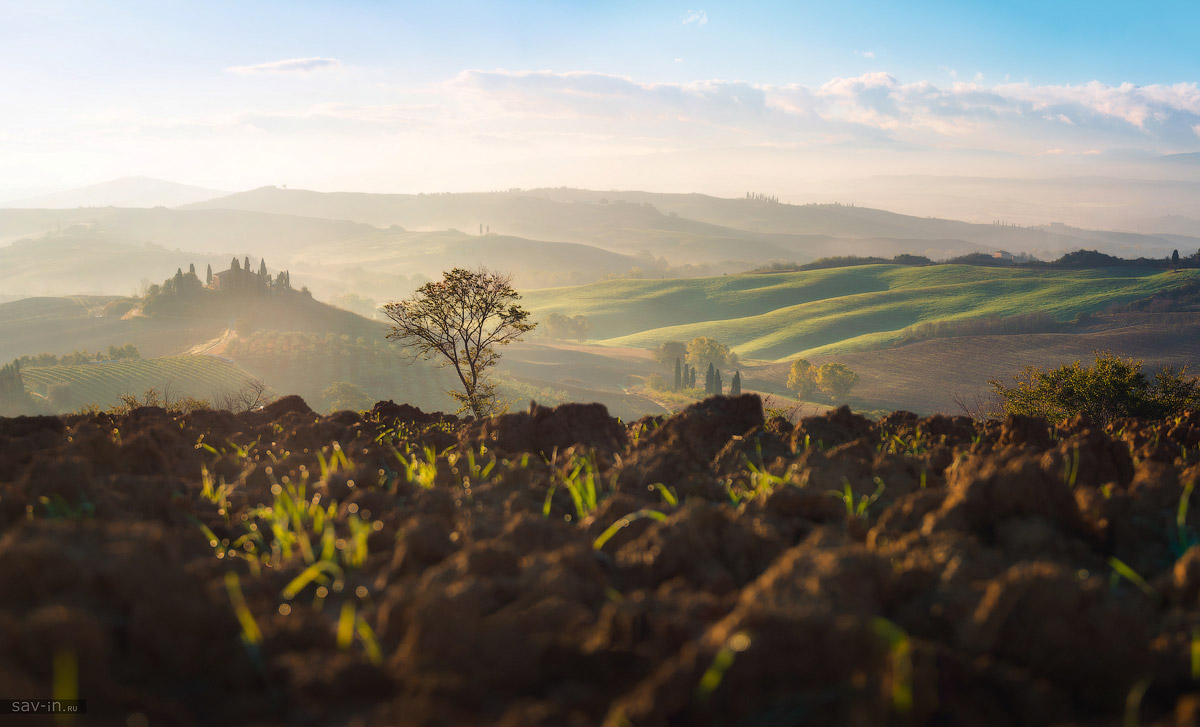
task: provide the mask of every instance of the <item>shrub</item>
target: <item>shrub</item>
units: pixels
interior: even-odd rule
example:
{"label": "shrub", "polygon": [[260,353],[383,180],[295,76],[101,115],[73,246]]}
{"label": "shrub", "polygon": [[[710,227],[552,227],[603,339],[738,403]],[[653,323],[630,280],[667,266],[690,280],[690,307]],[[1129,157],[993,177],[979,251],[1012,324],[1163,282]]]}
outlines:
{"label": "shrub", "polygon": [[1100,353],[1091,366],[1085,366],[1079,361],[1046,371],[1030,366],[1015,378],[1016,386],[1009,388],[994,380],[989,383],[1001,399],[1006,413],[1030,415],[1057,422],[1083,413],[1101,425],[1122,417],[1163,418],[1200,406],[1200,379],[1186,376],[1186,368],[1178,371],[1166,366],[1149,381],[1143,372],[1142,360],[1122,359],[1110,353]]}

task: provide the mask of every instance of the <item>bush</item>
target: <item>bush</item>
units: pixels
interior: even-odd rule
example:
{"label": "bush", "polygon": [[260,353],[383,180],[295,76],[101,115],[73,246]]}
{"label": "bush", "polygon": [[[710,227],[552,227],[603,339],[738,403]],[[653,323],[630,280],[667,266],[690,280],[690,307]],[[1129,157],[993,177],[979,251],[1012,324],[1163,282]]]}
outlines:
{"label": "bush", "polygon": [[1050,421],[1059,421],[1084,413],[1101,426],[1118,418],[1133,417],[1157,419],[1175,415],[1200,406],[1200,379],[1186,376],[1186,368],[1178,371],[1166,366],[1151,381],[1143,374],[1141,360],[1122,359],[1112,354],[1099,354],[1091,366],[1084,366],[1079,361],[1046,371],[1031,366],[1015,378],[1017,386],[1009,388],[994,380],[990,382],[995,393],[1002,399],[1005,413],[1043,417]]}

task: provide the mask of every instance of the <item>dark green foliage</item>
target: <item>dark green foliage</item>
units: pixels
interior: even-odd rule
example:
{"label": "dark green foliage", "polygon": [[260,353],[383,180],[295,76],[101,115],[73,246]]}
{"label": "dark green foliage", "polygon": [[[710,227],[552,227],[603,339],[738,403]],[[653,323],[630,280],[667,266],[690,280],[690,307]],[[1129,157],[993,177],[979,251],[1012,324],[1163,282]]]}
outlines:
{"label": "dark green foliage", "polygon": [[705,386],[705,393],[711,396],[714,392],[715,368],[712,363],[709,363],[706,373]]}
{"label": "dark green foliage", "polygon": [[683,373],[680,358],[677,357],[675,361],[674,380],[673,390],[678,391],[681,387],[683,382],[682,379]]}
{"label": "dark green foliage", "polygon": [[668,341],[659,345],[654,354],[656,360],[665,367],[670,366],[672,362],[685,358],[687,354],[687,347],[686,343],[679,341]]}
{"label": "dark green foliage", "polygon": [[695,366],[691,367],[690,366],[689,384],[689,388],[696,388],[697,384],[697,374]]}
{"label": "dark green foliage", "polygon": [[934,264],[932,260],[925,256],[903,253],[895,255],[892,262],[896,264],[915,266],[924,266]]}
{"label": "dark green foliage", "polygon": [[732,397],[741,396],[741,382],[740,371],[736,371],[731,381],[729,395]]}
{"label": "dark green foliage", "polygon": [[1186,376],[1186,369],[1178,371],[1166,366],[1149,381],[1142,370],[1142,361],[1120,358],[1112,354],[1099,354],[1091,366],[1084,366],[1079,361],[1046,371],[1027,366],[1022,376],[1015,377],[1016,386],[1009,388],[994,380],[990,384],[1003,403],[1005,413],[1039,416],[1055,423],[1082,413],[1101,425],[1122,417],[1163,418],[1200,406],[1200,378]]}
{"label": "dark green foliage", "polygon": [[11,416],[30,413],[32,408],[31,402],[25,390],[24,383],[21,373],[21,367],[19,361],[15,361],[0,367],[0,416]]}
{"label": "dark green foliage", "polygon": [[152,285],[142,303],[143,311],[150,316],[166,314],[170,315],[184,313],[194,309],[206,291],[198,278],[193,274],[185,274],[179,269],[174,277],[166,280],[161,286]]}
{"label": "dark green foliage", "polygon": [[92,353],[85,351],[77,351],[59,356],[49,353],[22,356],[15,361],[20,367],[25,369],[72,365],[106,361],[136,360],[142,358],[139,351],[132,343],[121,346],[110,345],[106,351],[99,351]]}
{"label": "dark green foliage", "polygon": [[720,370],[718,369],[714,371],[713,388],[712,395],[721,395],[723,391],[723,385]]}

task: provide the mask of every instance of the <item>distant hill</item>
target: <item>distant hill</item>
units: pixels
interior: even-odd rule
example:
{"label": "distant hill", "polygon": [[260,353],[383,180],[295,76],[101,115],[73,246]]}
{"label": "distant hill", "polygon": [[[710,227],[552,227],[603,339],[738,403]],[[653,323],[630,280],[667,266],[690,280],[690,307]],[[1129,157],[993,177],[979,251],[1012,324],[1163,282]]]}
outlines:
{"label": "distant hill", "polygon": [[838,204],[791,205],[746,198],[724,199],[701,194],[669,194],[629,191],[597,191],[563,188],[484,193],[422,195],[327,193],[267,187],[187,206],[191,209],[237,209],[358,221],[378,225],[400,225],[408,229],[459,229],[475,231],[481,223],[496,232],[536,238],[588,243],[617,251],[665,257],[673,263],[738,261],[761,262],[780,258],[802,262],[829,255],[914,253],[942,259],[978,252],[1026,252],[1051,257],[1086,246],[1124,257],[1165,256],[1179,243],[1152,235],[1112,234],[1060,225],[1021,227],[998,224],[980,224],[899,214],[878,209]]}
{"label": "distant hill", "polygon": [[6,363],[20,356],[42,353],[68,354],[78,350],[102,350],[111,345],[134,344],[145,358],[182,353],[197,342],[210,339],[226,328],[225,321],[199,320],[156,320],[143,317],[123,318],[121,309],[115,306],[106,314],[106,305],[122,299],[111,297],[92,297],[77,296],[68,298],[29,298],[0,304],[0,362]]}
{"label": "distant hill", "polygon": [[230,209],[190,209],[186,210],[105,208],[94,210],[0,210],[0,239],[20,238],[6,246],[0,245],[0,290],[36,295],[59,295],[82,292],[129,294],[145,279],[156,282],[193,262],[201,274],[209,263],[218,271],[227,267],[231,256],[265,258],[271,270],[290,269],[296,280],[326,298],[347,291],[378,298],[404,297],[413,289],[416,276],[436,277],[451,266],[487,266],[513,273],[520,287],[541,287],[582,283],[656,266],[652,260],[583,244],[532,240],[509,235],[473,235],[453,230],[410,232],[396,225],[384,229],[367,223]]}
{"label": "distant hill", "polygon": [[945,265],[923,267],[870,265],[812,271],[682,280],[616,280],[573,288],[528,292],[524,301],[537,318],[554,313],[588,316],[593,325],[591,335],[605,345],[650,348],[665,340],[685,340],[706,335],[728,344],[745,357],[770,360],[885,347],[901,339],[904,329],[917,323],[1045,312],[1059,320],[1068,320],[1081,312],[1091,312],[1200,280],[1200,270],[1186,270],[1172,275],[1157,269],[1119,268],[1072,270],[1044,270]]}
{"label": "distant hill", "polygon": [[2,206],[12,208],[49,208],[60,209],[98,207],[152,207],[161,206],[172,207],[222,196],[228,193],[168,181],[139,176],[123,178],[77,188],[16,200]]}

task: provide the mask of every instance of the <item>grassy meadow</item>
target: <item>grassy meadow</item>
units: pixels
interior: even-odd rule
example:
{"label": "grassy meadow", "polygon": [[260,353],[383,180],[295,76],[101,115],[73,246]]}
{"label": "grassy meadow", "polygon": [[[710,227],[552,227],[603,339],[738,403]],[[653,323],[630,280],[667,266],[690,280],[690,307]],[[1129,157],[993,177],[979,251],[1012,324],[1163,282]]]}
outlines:
{"label": "grassy meadow", "polygon": [[728,344],[742,357],[772,361],[883,348],[899,340],[905,328],[918,323],[1045,312],[1061,320],[1144,297],[1199,279],[1200,271],[1164,272],[1158,269],[1110,268],[1075,270],[1010,268],[946,265],[922,267],[871,265],[789,273],[732,275],[688,280],[612,280],[585,286],[531,291],[523,299],[536,318],[555,313],[586,316],[593,322],[592,336],[600,345],[652,347],[665,340],[685,340],[707,335]]}

